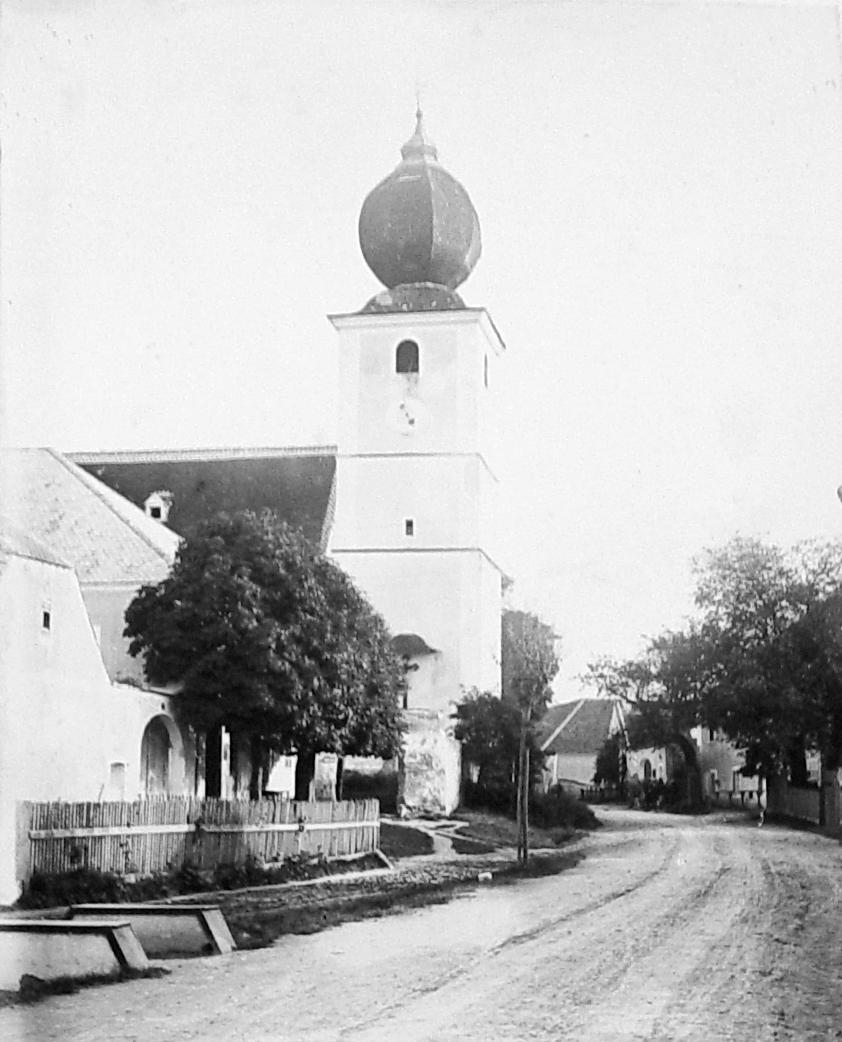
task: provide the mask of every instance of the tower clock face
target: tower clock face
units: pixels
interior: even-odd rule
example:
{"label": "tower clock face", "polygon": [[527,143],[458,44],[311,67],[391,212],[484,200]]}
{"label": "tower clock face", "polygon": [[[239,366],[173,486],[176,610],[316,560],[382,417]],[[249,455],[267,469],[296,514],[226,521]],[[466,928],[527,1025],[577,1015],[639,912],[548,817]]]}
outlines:
{"label": "tower clock face", "polygon": [[387,420],[391,428],[406,436],[411,435],[427,422],[427,411],[424,405],[417,398],[403,397],[397,403],[390,406],[387,415]]}

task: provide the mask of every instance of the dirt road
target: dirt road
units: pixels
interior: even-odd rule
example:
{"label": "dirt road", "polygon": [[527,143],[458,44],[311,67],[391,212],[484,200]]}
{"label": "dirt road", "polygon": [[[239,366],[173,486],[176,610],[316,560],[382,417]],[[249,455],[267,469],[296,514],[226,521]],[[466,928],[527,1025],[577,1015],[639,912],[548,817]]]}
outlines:
{"label": "dirt road", "polygon": [[635,812],[605,811],[606,829],[581,842],[588,856],[575,868],[559,876],[479,889],[450,903],[383,919],[350,924],[307,937],[287,937],[268,949],[175,964],[169,978],[134,982],[50,999],[35,1007],[0,1010],[0,1039],[76,1042],[136,1042],[304,1040],[483,1042],[494,1039],[605,1042],[633,1040],[748,1042],[842,1038],[842,851],[836,843],[808,833],[754,825],[725,815],[692,820]]}

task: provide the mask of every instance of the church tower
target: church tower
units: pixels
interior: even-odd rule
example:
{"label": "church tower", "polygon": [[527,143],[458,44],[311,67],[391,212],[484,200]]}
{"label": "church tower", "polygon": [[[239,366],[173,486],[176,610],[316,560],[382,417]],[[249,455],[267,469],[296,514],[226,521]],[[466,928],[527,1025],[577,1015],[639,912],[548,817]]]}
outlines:
{"label": "church tower", "polygon": [[452,708],[471,687],[500,694],[501,568],[495,525],[499,488],[494,466],[499,427],[493,415],[504,345],[486,310],[467,307],[455,289],[468,277],[481,253],[479,220],[466,191],[439,163],[418,111],[415,133],[401,150],[402,162],[366,197],[358,223],[363,258],[386,288],[354,314],[330,316],[340,340],[339,422],[336,513],[329,549],[388,622],[398,651],[409,660],[408,733],[403,757],[402,798],[408,809],[449,813],[459,800],[459,747],[452,737]]}

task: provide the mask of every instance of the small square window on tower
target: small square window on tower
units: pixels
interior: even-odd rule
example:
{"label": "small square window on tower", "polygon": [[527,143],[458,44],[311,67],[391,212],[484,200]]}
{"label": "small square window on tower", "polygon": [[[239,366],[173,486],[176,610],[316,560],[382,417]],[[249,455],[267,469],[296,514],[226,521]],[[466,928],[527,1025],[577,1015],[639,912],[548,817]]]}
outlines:
{"label": "small square window on tower", "polygon": [[414,536],[414,519],[405,519],[405,536]]}

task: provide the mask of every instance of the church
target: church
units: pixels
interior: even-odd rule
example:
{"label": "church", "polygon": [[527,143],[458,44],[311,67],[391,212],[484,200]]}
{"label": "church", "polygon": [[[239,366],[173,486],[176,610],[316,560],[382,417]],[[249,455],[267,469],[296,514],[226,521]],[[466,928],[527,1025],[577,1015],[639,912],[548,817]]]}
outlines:
{"label": "church", "polygon": [[221,511],[271,509],[335,557],[385,619],[408,666],[407,735],[401,765],[400,801],[409,813],[450,813],[458,804],[461,773],[459,746],[452,734],[452,708],[471,688],[501,694],[501,619],[504,572],[497,528],[499,483],[494,467],[501,433],[494,406],[503,381],[505,345],[486,309],[467,306],[457,291],[481,256],[481,237],[478,216],[464,187],[441,165],[418,110],[414,133],[401,149],[401,161],[365,198],[359,220],[359,241],[364,260],[385,288],[354,313],[328,316],[337,336],[340,393],[337,445],[250,449],[78,453],[71,458],[95,477],[182,536],[198,522]]}

